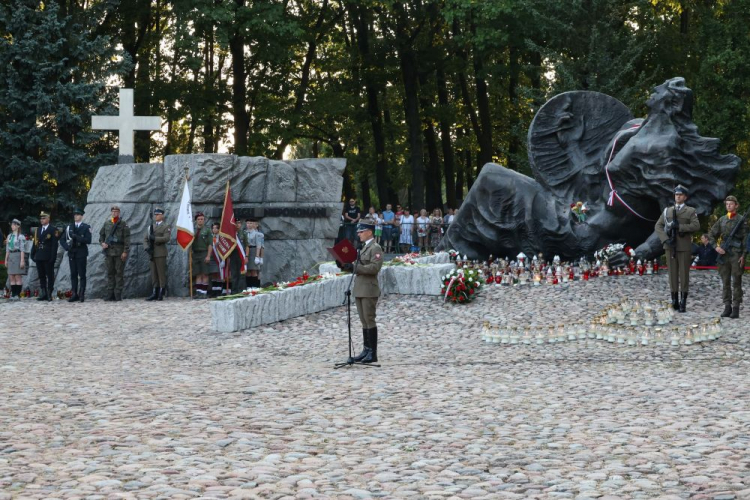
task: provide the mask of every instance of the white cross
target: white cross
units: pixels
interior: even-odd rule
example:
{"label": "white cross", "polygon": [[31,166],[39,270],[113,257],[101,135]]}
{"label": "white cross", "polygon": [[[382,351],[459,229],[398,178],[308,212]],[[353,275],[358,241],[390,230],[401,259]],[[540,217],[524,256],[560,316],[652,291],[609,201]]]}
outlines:
{"label": "white cross", "polygon": [[157,116],[134,116],[133,105],[134,101],[133,94],[133,89],[120,88],[119,93],[119,116],[92,116],[92,129],[97,130],[119,130],[119,157],[134,156],[134,131],[139,130],[161,130],[161,118]]}

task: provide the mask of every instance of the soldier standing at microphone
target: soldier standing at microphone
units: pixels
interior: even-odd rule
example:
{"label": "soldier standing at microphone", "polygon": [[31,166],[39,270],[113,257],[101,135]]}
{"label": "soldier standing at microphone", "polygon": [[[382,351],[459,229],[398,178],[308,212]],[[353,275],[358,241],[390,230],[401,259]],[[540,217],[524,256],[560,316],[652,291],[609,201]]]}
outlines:
{"label": "soldier standing at microphone", "polygon": [[655,225],[655,231],[659,237],[667,254],[668,270],[673,308],[682,313],[686,312],[686,303],[689,287],[689,273],[691,261],[692,239],[692,234],[701,228],[695,209],[685,204],[688,196],[687,188],[679,184],[674,190],[674,205],[665,209]]}
{"label": "soldier standing at microphone", "polygon": [[358,253],[358,260],[354,266],[355,279],[352,292],[356,302],[356,307],[362,324],[364,349],[359,355],[352,359],[357,362],[370,363],[378,361],[377,354],[378,332],[376,322],[376,308],[380,292],[378,280],[378,274],[383,264],[383,250],[374,238],[374,232],[376,225],[376,221],[369,219],[363,219],[357,227],[357,234],[362,245],[362,249]]}
{"label": "soldier standing at microphone", "polygon": [[69,262],[72,289],[73,295],[67,302],[84,302],[87,280],[86,274],[87,270],[88,245],[92,240],[92,231],[90,226],[82,221],[84,213],[84,209],[76,208],[74,211],[74,223],[68,225],[65,229],[60,242],[61,246],[67,251]]}

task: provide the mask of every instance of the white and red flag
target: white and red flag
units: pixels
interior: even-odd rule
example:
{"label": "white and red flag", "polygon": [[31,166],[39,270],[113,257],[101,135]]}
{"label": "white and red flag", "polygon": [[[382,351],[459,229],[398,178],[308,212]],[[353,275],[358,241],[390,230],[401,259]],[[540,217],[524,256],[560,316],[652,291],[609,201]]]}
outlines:
{"label": "white and red flag", "polygon": [[177,233],[176,240],[183,250],[187,250],[192,244],[194,240],[193,219],[192,215],[191,200],[187,180],[185,181],[182,198],[176,225],[177,229]]}

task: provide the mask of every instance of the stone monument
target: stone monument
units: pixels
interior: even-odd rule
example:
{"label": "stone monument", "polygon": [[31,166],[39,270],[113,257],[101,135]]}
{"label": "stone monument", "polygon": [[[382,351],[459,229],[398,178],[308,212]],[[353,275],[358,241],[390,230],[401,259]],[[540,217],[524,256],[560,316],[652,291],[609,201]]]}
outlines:
{"label": "stone monument", "polygon": [[[662,210],[673,201],[673,189],[678,183],[686,186],[690,193],[688,204],[696,208],[699,215],[708,215],[733,187],[741,161],[737,156],[719,154],[719,139],[701,137],[692,119],[692,92],[681,78],[673,78],[656,87],[647,104],[651,111],[646,119],[633,119],[628,109],[613,97],[594,92],[568,92],[554,97],[539,110],[530,127],[528,137],[529,160],[534,179],[495,164],[484,166],[441,244],[442,249],[455,249],[471,258],[485,258],[489,255],[514,256],[521,252],[531,255],[540,252],[572,259],[588,255],[610,243],[626,243],[635,248],[639,258],[653,258],[664,252],[653,227]],[[572,209],[580,201],[590,210],[585,221],[573,217]]]}
{"label": "stone monument", "polygon": [[[98,241],[99,232],[110,213],[111,204],[118,204],[131,229],[131,251],[125,269],[125,298],[144,296],[150,291],[149,259],[143,244],[153,208],[160,205],[166,210],[165,221],[174,227],[180,203],[182,183],[187,169],[194,213],[201,210],[208,217],[207,225],[220,220],[226,184],[229,180],[236,215],[240,217],[255,216],[261,218],[260,227],[266,237],[266,258],[261,274],[261,282],[291,280],[306,270],[312,271],[315,264],[330,259],[325,248],[333,245],[338,232],[342,207],[341,197],[345,159],[307,159],[280,161],[259,157],[242,157],[218,154],[168,155],[163,164],[122,164],[100,167],[89,191],[84,220],[91,225],[94,233],[88,264],[88,295],[94,298],[103,296],[106,284],[104,261]],[[168,258],[169,273],[168,294],[174,296],[188,296],[188,255],[173,241],[177,231],[173,229]],[[56,281],[56,290],[66,290],[70,287],[68,259],[62,259]]]}

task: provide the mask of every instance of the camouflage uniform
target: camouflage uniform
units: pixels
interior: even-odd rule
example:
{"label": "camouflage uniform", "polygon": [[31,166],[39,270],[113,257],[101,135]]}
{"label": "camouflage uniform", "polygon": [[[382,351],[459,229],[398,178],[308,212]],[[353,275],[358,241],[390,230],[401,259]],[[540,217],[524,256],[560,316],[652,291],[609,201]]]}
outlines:
{"label": "camouflage uniform", "polygon": [[[723,305],[739,308],[743,295],[741,280],[744,270],[739,261],[741,257],[745,257],[745,250],[744,243],[748,234],[748,224],[743,220],[742,225],[738,229],[730,243],[729,248],[725,248],[727,254],[718,256],[722,262],[718,266],[718,270],[723,286]],[[722,216],[713,226],[709,233],[709,243],[716,248],[719,237],[726,238],[741,218],[737,213],[731,219],[726,215]]]}

